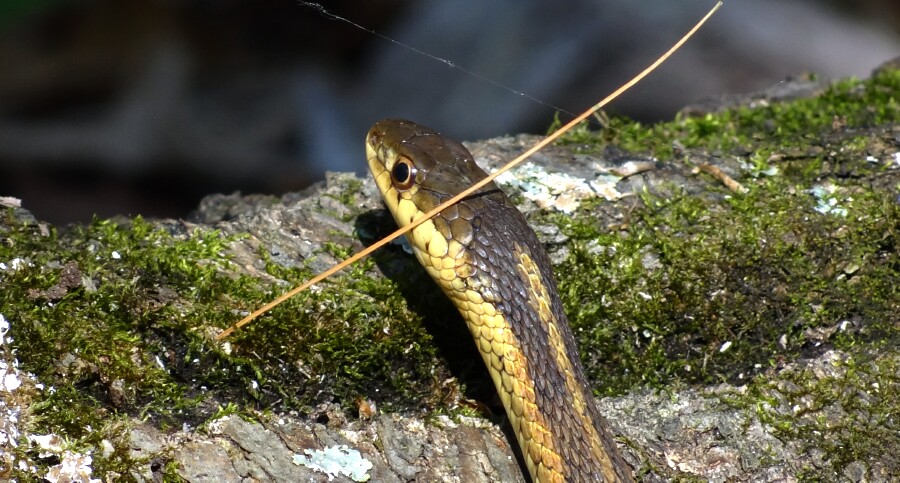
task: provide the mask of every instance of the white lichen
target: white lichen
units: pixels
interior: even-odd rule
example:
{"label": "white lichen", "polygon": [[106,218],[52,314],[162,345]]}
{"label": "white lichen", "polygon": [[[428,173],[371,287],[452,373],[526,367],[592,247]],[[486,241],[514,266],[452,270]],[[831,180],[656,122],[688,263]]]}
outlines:
{"label": "white lichen", "polygon": [[829,214],[842,217],[846,217],[848,213],[847,208],[840,203],[852,202],[852,198],[840,200],[838,195],[841,189],[838,186],[831,184],[824,184],[815,186],[808,191],[817,199],[817,204],[814,209],[818,212],[824,214]]}
{"label": "white lichen", "polygon": [[345,476],[357,482],[364,482],[370,479],[368,472],[373,466],[371,462],[362,457],[357,450],[349,448],[345,445],[327,447],[323,450],[305,450],[305,455],[295,454],[293,458],[294,464],[303,466],[327,475],[330,481],[336,476]]}
{"label": "white lichen", "polygon": [[49,468],[43,478],[52,483],[101,483],[100,479],[91,478],[92,472],[92,456],[68,451],[64,451],[61,456],[61,462]]}
{"label": "white lichen", "polygon": [[526,163],[497,177],[497,183],[517,188],[524,197],[532,201],[542,209],[551,208],[568,214],[574,212],[584,200],[601,196],[608,200],[615,200],[621,198],[622,194],[616,190],[615,186],[622,177],[611,174],[601,174],[590,180],[583,179],[565,174],[549,172],[543,168],[532,163]]}

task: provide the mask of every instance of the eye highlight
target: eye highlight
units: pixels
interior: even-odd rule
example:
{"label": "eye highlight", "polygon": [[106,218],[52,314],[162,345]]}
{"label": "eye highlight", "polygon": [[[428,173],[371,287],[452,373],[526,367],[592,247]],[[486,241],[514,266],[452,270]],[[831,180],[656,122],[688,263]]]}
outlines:
{"label": "eye highlight", "polygon": [[412,161],[408,158],[404,157],[399,157],[391,170],[392,183],[396,189],[403,191],[411,188],[415,182],[417,170]]}

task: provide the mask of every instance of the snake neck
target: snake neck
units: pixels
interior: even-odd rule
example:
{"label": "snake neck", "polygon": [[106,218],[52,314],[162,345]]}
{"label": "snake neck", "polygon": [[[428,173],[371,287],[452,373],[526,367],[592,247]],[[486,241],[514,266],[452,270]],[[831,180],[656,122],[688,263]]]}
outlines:
{"label": "snake neck", "polygon": [[[493,196],[465,202],[478,204],[477,209],[468,206],[475,215],[470,221],[472,239],[453,257],[435,257],[423,247],[454,242],[452,230],[440,230],[458,219],[440,214],[432,221],[434,228],[424,225],[422,230],[432,233],[426,244],[413,243],[417,258],[455,304],[465,320],[497,389],[521,448],[526,465],[536,481],[631,481],[603,418],[596,409],[556,287],[549,260],[541,244],[520,213],[505,200]],[[421,242],[427,235],[413,233],[411,237]],[[498,219],[503,220],[502,228],[498,228]]]}

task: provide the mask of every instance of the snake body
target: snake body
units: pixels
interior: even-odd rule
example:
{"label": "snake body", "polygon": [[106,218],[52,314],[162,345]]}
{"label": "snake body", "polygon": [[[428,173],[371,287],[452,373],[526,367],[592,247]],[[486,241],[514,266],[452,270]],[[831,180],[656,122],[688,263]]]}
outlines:
{"label": "snake body", "polygon": [[[503,403],[532,479],[539,482],[565,482],[632,481],[631,474],[595,406],[559,296],[548,256],[522,214],[496,185],[492,183],[412,230],[407,236],[418,260],[456,305],[467,323]],[[390,211],[399,225],[404,226],[485,176],[463,144],[409,121],[385,120],[376,123],[368,133],[366,145],[369,167]]]}

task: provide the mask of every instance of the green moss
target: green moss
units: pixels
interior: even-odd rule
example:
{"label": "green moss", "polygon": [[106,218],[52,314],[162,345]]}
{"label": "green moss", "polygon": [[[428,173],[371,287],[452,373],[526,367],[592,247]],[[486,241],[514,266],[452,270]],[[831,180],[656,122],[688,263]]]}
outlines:
{"label": "green moss", "polygon": [[[824,463],[838,473],[852,462],[871,462],[896,453],[896,448],[900,446],[900,437],[894,417],[900,410],[900,377],[900,361],[895,354],[879,354],[874,351],[856,351],[851,353],[838,354],[828,359],[826,368],[803,366],[784,371],[776,377],[756,377],[747,387],[746,392],[722,397],[725,401],[739,408],[754,407],[757,417],[774,429],[779,438],[799,442],[804,451],[822,451]],[[805,480],[818,480],[822,471],[810,468],[799,476]],[[888,458],[886,470],[893,475],[900,469],[900,459]]]}
{"label": "green moss", "polygon": [[[417,406],[430,400],[432,369],[439,364],[430,336],[421,323],[421,316],[409,310],[394,281],[373,276],[374,260],[368,259],[349,267],[345,274],[321,285],[320,289],[305,292],[274,309],[269,316],[250,325],[235,337],[236,354],[250,358],[253,354],[266,353],[270,359],[284,362],[256,375],[261,386],[269,385],[280,397],[307,408],[309,404],[334,400],[350,407],[357,396],[364,396],[377,402],[384,408]],[[270,262],[267,267],[271,274],[297,284],[311,277],[311,271],[304,269],[288,269]],[[346,258],[352,254],[349,249],[329,243],[325,249],[337,258]]]}
{"label": "green moss", "polygon": [[[373,262],[363,262],[309,293],[290,301],[242,331],[224,347],[210,340],[216,329],[231,325],[243,314],[274,298],[284,288],[264,286],[252,278],[237,275],[225,253],[236,240],[208,230],[181,234],[178,227],[163,230],[139,218],[124,224],[102,219],[63,234],[51,228],[45,236],[38,225],[17,220],[9,211],[0,225],[0,260],[9,266],[15,258],[20,268],[1,271],[0,312],[10,322],[15,352],[21,366],[49,388],[35,393],[24,432],[62,435],[73,449],[94,450],[94,466],[98,474],[122,473],[136,464],[123,449],[106,458],[95,453],[102,440],[121,441],[124,427],[131,418],[149,419],[162,429],[201,425],[227,401],[247,410],[271,408],[305,410],[324,402],[337,402],[350,409],[356,397],[364,396],[385,409],[426,406],[437,400],[430,393],[434,380],[443,380],[434,348],[419,316],[411,312],[391,281],[372,275]],[[269,262],[269,271],[296,285],[311,275],[306,269],[288,270]],[[346,256],[346,249],[329,246],[334,255]]]}
{"label": "green moss", "polygon": [[809,349],[809,331],[832,330],[844,321],[865,321],[857,330],[842,331],[832,340],[836,347],[847,348],[859,343],[878,343],[893,333],[900,294],[896,272],[900,242],[900,209],[889,193],[853,191],[847,218],[815,212],[815,198],[802,187],[778,177],[753,186],[748,194],[709,201],[674,189],[666,195],[644,194],[644,208],[637,211],[630,227],[624,233],[609,233],[590,215],[553,218],[574,241],[572,253],[556,272],[568,274],[560,282],[561,293],[587,358],[587,372],[603,384],[602,394],[620,393],[642,383],[662,387],[678,381],[701,384],[724,381],[737,382],[783,358],[793,359]]}
{"label": "green moss", "polygon": [[[102,440],[121,441],[124,416],[145,414],[166,421],[185,418],[184,411],[196,407],[200,399],[192,388],[177,378],[178,356],[184,354],[183,344],[202,345],[201,337],[189,331],[188,320],[196,315],[187,300],[196,299],[213,305],[246,283],[217,275],[227,264],[221,253],[230,241],[213,232],[197,232],[182,241],[138,218],[125,227],[110,221],[96,220],[90,225],[62,235],[52,228],[44,235],[37,225],[19,222],[7,211],[0,236],[0,259],[9,265],[18,258],[19,269],[7,269],[2,275],[3,289],[0,293],[0,311],[10,323],[15,352],[23,370],[33,373],[48,388],[38,393],[30,409],[30,432],[63,435],[73,449],[97,448]],[[122,465],[96,457],[96,467],[102,472]],[[127,451],[118,454],[120,463],[127,458]],[[170,343],[177,338],[183,340],[177,346]]]}
{"label": "green moss", "polygon": [[[650,152],[660,159],[674,157],[674,143],[684,148],[697,148],[712,152],[748,152],[753,150],[760,140],[783,149],[807,146],[831,135],[837,130],[847,128],[854,129],[900,122],[900,71],[887,69],[864,81],[850,79],[834,83],[818,97],[785,102],[761,102],[752,107],[744,106],[698,116],[679,115],[674,121],[650,126],[617,117],[603,120],[603,129],[597,132],[590,130],[587,122],[563,137],[561,142],[595,150],[612,144],[622,149],[637,152]],[[551,129],[558,127],[558,121]]]}

